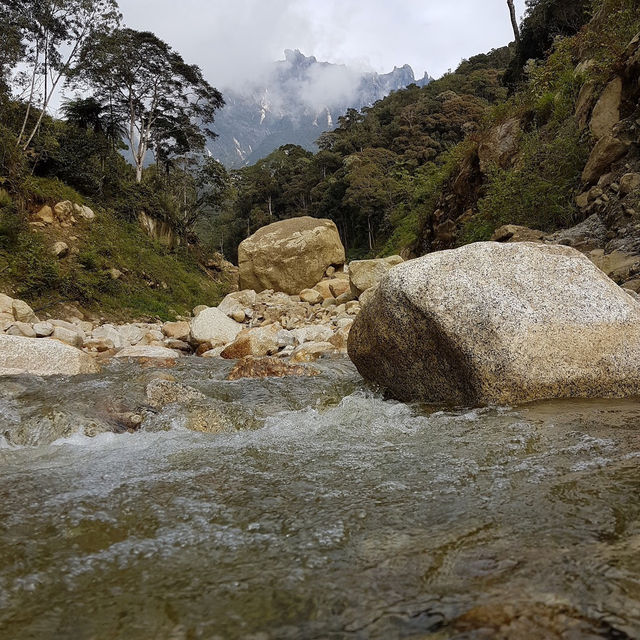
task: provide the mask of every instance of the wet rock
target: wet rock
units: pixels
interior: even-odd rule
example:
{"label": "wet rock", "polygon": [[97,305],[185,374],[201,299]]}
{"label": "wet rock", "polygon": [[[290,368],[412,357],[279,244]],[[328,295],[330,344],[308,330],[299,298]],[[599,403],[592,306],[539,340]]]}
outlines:
{"label": "wet rock", "polygon": [[325,355],[335,353],[336,347],[331,342],[327,341],[328,342],[307,342],[295,349],[291,356],[290,363],[302,363],[313,362]]}
{"label": "wet rock", "polygon": [[314,287],[321,279],[329,266],[345,264],[345,252],[336,226],[332,221],[305,217],[300,217],[274,223],[260,229],[252,236],[240,244],[238,254],[241,288],[259,291],[270,289],[296,295],[302,290]]}
{"label": "wet rock", "polygon": [[148,384],[145,391],[147,399],[151,407],[160,408],[170,404],[185,404],[195,400],[205,400],[205,396],[195,389],[177,382],[164,379],[155,379]]}
{"label": "wet rock", "polygon": [[349,338],[348,353],[363,377],[388,389],[398,399],[463,405],[508,404],[551,398],[580,397],[618,397],[640,393],[640,306],[581,254],[570,248],[553,245],[477,243],[452,251],[438,252],[400,266],[389,273],[356,319]]}
{"label": "wet rock", "polygon": [[75,375],[98,372],[98,366],[92,358],[78,349],[58,341],[47,338],[37,340],[21,337],[0,335],[0,375],[13,375],[24,373],[44,376],[57,375]]}
{"label": "wet rock", "polygon": [[312,377],[319,375],[318,371],[309,367],[299,366],[287,363],[276,357],[266,357],[258,358],[250,356],[238,361],[227,377],[228,380],[237,380],[245,378],[264,378],[275,377],[304,376]]}
{"label": "wet rock", "polygon": [[204,343],[208,343],[212,348],[228,344],[234,341],[238,334],[245,328],[240,324],[231,319],[223,312],[216,308],[208,308],[191,320],[191,337],[193,342],[198,345]]}

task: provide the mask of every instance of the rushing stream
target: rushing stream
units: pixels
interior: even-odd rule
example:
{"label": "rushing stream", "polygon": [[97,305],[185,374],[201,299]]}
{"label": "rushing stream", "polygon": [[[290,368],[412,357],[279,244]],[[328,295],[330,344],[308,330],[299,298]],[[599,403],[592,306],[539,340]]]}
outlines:
{"label": "rushing stream", "polygon": [[[510,638],[525,639],[640,638],[640,404],[634,401],[551,402],[517,409],[447,410],[397,404],[367,389],[347,360],[319,364],[320,377],[226,382],[230,364],[188,358],[170,371],[113,363],[103,374],[70,380],[13,378],[0,381],[0,638],[127,640],[366,638]],[[150,409],[144,392],[151,379],[165,376],[201,392],[206,397],[190,404]],[[236,427],[217,434],[187,431],[188,414],[220,408]],[[144,417],[141,431],[127,431],[132,414]]]}

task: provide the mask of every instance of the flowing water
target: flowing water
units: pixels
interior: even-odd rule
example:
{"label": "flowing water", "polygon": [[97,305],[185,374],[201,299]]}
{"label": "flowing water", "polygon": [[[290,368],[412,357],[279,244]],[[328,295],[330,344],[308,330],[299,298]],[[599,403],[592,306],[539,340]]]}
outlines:
{"label": "flowing water", "polygon": [[[186,358],[176,369],[160,371],[113,363],[103,374],[70,380],[11,378],[0,382],[0,639],[138,639],[483,638],[640,638],[640,404],[634,401],[552,402],[514,409],[448,410],[394,403],[367,389],[349,363],[340,359],[320,365],[321,375],[314,378],[224,381],[230,365]],[[151,409],[145,396],[146,385],[155,378],[170,377],[203,393],[203,400]],[[186,430],[191,414],[222,406],[237,428],[214,434]],[[131,433],[131,414],[143,416],[142,429]]]}

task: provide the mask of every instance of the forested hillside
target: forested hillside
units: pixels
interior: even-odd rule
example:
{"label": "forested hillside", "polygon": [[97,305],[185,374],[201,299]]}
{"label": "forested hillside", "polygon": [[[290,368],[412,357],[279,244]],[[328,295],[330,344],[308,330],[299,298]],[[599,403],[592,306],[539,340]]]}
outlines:
{"label": "forested hillside", "polygon": [[[222,165],[204,156],[204,143],[211,130],[215,112],[223,103],[221,94],[205,80],[199,68],[184,61],[179,53],[153,34],[124,28],[115,0],[88,2],[81,0],[24,0],[0,4],[0,290],[29,300],[37,308],[73,301],[106,315],[167,317],[191,310],[195,304],[216,302],[228,287],[211,252],[197,242],[192,229],[200,217],[211,212],[227,192],[227,175]],[[52,118],[53,103],[62,99],[61,118]],[[87,205],[96,216],[90,220],[78,213]]]}
{"label": "forested hillside", "polygon": [[[208,230],[231,251],[236,242],[266,223],[297,215],[328,217],[336,221],[351,256],[400,254],[411,256],[491,237],[494,230],[504,224],[528,225],[550,232],[582,221],[588,212],[577,207],[576,198],[585,187],[582,173],[598,138],[588,125],[591,111],[604,88],[628,62],[627,46],[640,29],[640,14],[635,0],[530,0],[518,43],[463,61],[457,69],[424,88],[412,86],[360,111],[350,110],[341,118],[339,129],[320,138],[321,151],[315,155],[293,146],[284,146],[263,160],[234,174],[235,198],[220,220],[220,227]],[[626,94],[620,118],[633,116],[634,95]],[[629,154],[637,143],[637,137],[629,142]]]}

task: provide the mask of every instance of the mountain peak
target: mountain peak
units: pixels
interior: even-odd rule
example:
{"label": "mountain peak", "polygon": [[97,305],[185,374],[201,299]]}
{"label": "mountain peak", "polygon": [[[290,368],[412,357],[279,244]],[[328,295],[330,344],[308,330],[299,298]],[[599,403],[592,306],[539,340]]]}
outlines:
{"label": "mountain peak", "polygon": [[285,57],[285,61],[295,65],[306,64],[306,65],[316,63],[317,61],[316,57],[312,56],[307,57],[298,49],[285,49],[284,52]]}

